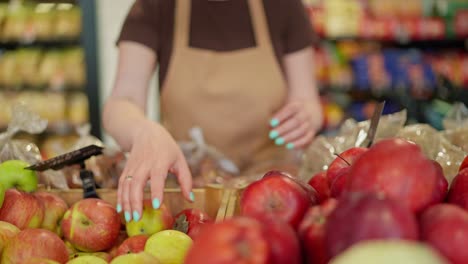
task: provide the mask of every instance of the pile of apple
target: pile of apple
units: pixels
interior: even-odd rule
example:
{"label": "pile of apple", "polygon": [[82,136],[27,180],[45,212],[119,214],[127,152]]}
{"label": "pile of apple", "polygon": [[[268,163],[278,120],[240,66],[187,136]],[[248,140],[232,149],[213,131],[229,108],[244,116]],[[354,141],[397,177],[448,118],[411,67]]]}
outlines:
{"label": "pile of apple", "polygon": [[173,264],[183,263],[187,252],[203,226],[213,221],[203,210],[192,208],[185,209],[174,214],[163,204],[159,209],[153,209],[149,200],[145,200],[141,220],[137,222],[133,221],[126,223],[123,218],[110,203],[100,199],[91,198],[81,200],[70,206],[59,196],[53,193],[37,190],[37,177],[33,171],[23,169],[29,164],[16,160],[11,160],[0,164],[0,238],[0,264],[37,264],[46,263],[93,264],[110,263],[115,264],[132,263],[141,264],[150,263]]}
{"label": "pile of apple", "polygon": [[468,172],[468,156],[464,161],[450,189],[439,164],[425,157],[420,148],[415,144],[405,140],[394,138],[380,141],[368,148],[351,148],[339,154],[326,171],[315,174],[307,184],[283,172],[271,171],[242,191],[239,202],[239,214],[220,223],[215,223],[208,229],[203,229],[187,254],[186,264],[244,263],[267,263],[354,264],[378,263],[439,264],[445,263],[462,264],[468,263]]}

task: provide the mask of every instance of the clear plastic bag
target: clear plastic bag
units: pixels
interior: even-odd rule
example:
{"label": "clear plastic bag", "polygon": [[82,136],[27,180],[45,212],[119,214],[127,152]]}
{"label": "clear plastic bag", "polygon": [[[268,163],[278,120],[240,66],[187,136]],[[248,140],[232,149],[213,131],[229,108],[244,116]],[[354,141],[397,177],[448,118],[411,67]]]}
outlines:
{"label": "clear plastic bag", "polygon": [[454,145],[460,147],[463,151],[468,152],[468,110],[466,106],[462,103],[455,103],[452,108],[446,116],[443,121],[445,131],[443,131],[443,136],[448,140]]}
{"label": "clear plastic bag", "polygon": [[239,169],[232,161],[227,158],[219,151],[205,142],[202,129],[198,127],[194,127],[188,132],[192,141],[178,142],[178,143],[182,150],[189,166],[193,177],[193,183],[195,187],[202,187],[208,184],[224,184],[234,176],[239,174]]}

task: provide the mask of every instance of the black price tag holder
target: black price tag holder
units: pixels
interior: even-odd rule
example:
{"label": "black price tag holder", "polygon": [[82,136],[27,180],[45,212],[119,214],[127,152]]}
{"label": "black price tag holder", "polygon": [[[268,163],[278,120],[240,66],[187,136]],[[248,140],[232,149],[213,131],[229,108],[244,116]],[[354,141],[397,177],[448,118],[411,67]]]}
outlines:
{"label": "black price tag holder", "polygon": [[103,148],[96,145],[90,145],[83,148],[72,151],[41,162],[37,163],[25,168],[26,169],[37,171],[43,171],[51,169],[54,170],[59,170],[67,166],[80,165],[80,177],[82,181],[83,194],[83,198],[100,198],[98,195],[96,190],[97,188],[93,172],[86,169],[85,161],[93,156],[101,155],[103,152]]}

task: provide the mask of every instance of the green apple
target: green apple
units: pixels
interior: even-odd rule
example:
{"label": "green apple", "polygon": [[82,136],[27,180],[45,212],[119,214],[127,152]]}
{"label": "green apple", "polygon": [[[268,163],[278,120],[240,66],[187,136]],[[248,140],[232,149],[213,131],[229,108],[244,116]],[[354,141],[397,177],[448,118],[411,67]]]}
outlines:
{"label": "green apple", "polygon": [[129,237],[143,234],[149,236],[158,232],[164,230],[171,228],[173,224],[174,220],[172,215],[170,211],[164,204],[158,209],[153,209],[150,199],[145,199],[143,203],[143,211],[141,219],[138,221],[131,221],[126,224],[126,230]]}
{"label": "green apple", "polygon": [[0,221],[0,256],[2,255],[3,249],[8,241],[13,237],[20,232],[20,229],[14,225],[10,223],[4,221]]}
{"label": "green apple", "polygon": [[375,240],[373,241],[359,242],[331,260],[329,264],[373,264],[377,263],[382,264],[392,264],[396,263],[403,264],[449,264],[449,262],[442,257],[433,249],[427,245],[419,242],[406,241],[402,240],[391,240],[381,241]]}
{"label": "green apple", "polygon": [[186,255],[188,251],[192,245],[193,241],[188,235],[182,232],[174,230],[164,230],[159,232],[152,235],[147,241],[145,245],[145,252],[149,253],[156,257],[160,262],[162,264],[183,264]]}
{"label": "green apple", "polygon": [[100,258],[108,262],[112,260],[112,257],[110,253],[104,252],[76,252],[70,256],[70,259],[73,259],[78,258],[84,256],[92,256]]}
{"label": "green apple", "polygon": [[72,259],[67,262],[67,264],[108,264],[108,262],[96,256],[88,255],[86,256],[82,256],[75,258]]}
{"label": "green apple", "polygon": [[24,264],[60,264],[60,262],[56,262],[58,261],[42,258],[32,258],[23,263]]}
{"label": "green apple", "polygon": [[137,253],[132,253],[119,256],[113,259],[110,263],[111,264],[126,264],[130,263],[135,264],[158,264],[160,263],[157,258],[150,254],[145,252],[141,252]]}
{"label": "green apple", "polygon": [[24,169],[30,165],[26,162],[21,160],[8,160],[0,163],[0,182],[4,187],[6,189],[13,188],[13,187],[19,190],[27,192],[32,192],[36,190],[38,185],[38,178],[36,172],[32,170]]}

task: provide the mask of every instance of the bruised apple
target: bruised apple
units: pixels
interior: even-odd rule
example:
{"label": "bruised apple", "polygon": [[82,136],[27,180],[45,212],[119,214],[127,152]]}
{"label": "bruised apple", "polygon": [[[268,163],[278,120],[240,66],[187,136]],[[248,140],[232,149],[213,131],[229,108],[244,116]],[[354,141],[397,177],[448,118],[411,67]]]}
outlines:
{"label": "bruised apple", "polygon": [[399,202],[374,193],[348,193],[340,199],[337,207],[330,215],[326,224],[326,239],[327,251],[331,258],[342,252],[352,245],[365,240],[386,239],[393,239],[416,240],[420,237],[416,218],[410,210]]}
{"label": "bruised apple", "polygon": [[425,157],[420,147],[413,143],[402,139],[391,138],[381,140],[376,143],[360,156],[352,166],[348,175],[346,188],[346,192],[367,192],[382,193],[409,208],[414,212],[418,213],[433,204],[435,195],[438,191],[439,185],[439,180],[437,168],[429,159]]}
{"label": "bruised apple", "polygon": [[299,227],[298,233],[301,240],[306,261],[305,263],[312,264],[327,264],[330,259],[327,253],[325,236],[327,219],[336,207],[338,203],[336,199],[331,198],[321,204],[311,207],[307,212]]}
{"label": "bruised apple", "polygon": [[173,229],[183,232],[189,235],[193,239],[195,239],[199,233],[201,228],[207,223],[213,222],[213,220],[209,217],[207,213],[195,208],[191,208],[189,209],[185,209],[180,212],[174,217],[175,219]]}
{"label": "bruised apple", "polygon": [[317,193],[312,187],[305,183],[302,183],[298,180],[293,178],[282,172],[276,171],[270,171],[261,179],[248,185],[242,193],[240,201],[240,210],[242,215],[261,219],[264,216],[276,218],[286,222],[296,229],[308,208],[313,205],[318,204]]}
{"label": "bruised apple", "polygon": [[120,232],[121,223],[119,215],[112,205],[100,199],[92,198],[87,198],[76,203],[70,208],[66,212],[62,221],[62,229],[65,239],[71,243],[75,249],[85,252],[95,252],[104,251],[111,248],[114,244],[118,237]]}

